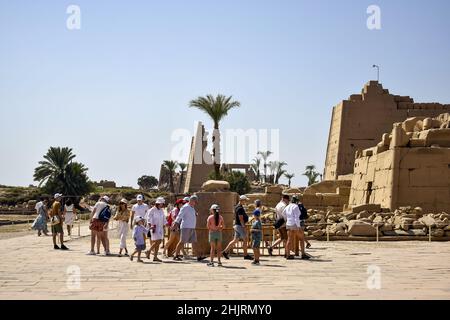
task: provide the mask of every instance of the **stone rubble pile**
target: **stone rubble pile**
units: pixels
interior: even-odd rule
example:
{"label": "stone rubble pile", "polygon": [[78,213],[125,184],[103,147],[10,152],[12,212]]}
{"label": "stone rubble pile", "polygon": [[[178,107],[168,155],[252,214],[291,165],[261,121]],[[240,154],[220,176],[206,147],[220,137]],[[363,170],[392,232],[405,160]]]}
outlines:
{"label": "stone rubble pile", "polygon": [[[388,236],[392,237],[413,236],[428,236],[431,229],[431,236],[440,238],[445,237],[450,237],[450,214],[444,212],[440,213],[424,213],[421,207],[401,207],[392,212],[373,205],[356,206],[351,212],[345,212],[337,213],[330,210],[329,211],[309,209],[306,224],[306,235],[319,238],[326,236],[328,231],[329,236],[356,237],[376,237],[378,228],[378,237]],[[265,207],[261,216],[263,224],[272,224],[275,220],[275,209]],[[247,207],[249,213],[253,211],[254,207],[252,204]]]}

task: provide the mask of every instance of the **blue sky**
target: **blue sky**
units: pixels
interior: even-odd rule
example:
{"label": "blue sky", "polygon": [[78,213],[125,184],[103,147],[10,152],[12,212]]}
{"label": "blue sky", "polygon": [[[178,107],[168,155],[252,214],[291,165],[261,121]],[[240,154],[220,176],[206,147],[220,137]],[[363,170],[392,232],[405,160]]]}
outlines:
{"label": "blue sky", "polygon": [[[0,1],[0,184],[25,185],[32,183],[33,170],[49,146],[70,146],[89,170],[92,180],[113,179],[120,185],[136,185],[137,178],[144,174],[158,175],[161,161],[170,157],[173,144],[170,139],[173,130],[183,128],[193,131],[194,121],[201,120],[209,127],[209,119],[197,110],[188,108],[189,101],[199,95],[222,93],[233,96],[242,103],[240,110],[233,110],[222,124],[222,128],[280,129],[280,158],[288,163],[288,171],[297,174],[293,184],[304,185],[307,181],[300,175],[307,164],[323,169],[332,106],[353,93],[358,93],[366,82],[377,77],[372,64],[381,65],[381,83],[393,93],[412,96],[416,101],[450,103],[450,1],[377,1],[258,1],[254,0],[204,1],[55,1]],[[76,3],[81,9],[81,30],[66,29],[67,6]],[[381,9],[381,30],[368,30],[366,7],[376,3]]]}

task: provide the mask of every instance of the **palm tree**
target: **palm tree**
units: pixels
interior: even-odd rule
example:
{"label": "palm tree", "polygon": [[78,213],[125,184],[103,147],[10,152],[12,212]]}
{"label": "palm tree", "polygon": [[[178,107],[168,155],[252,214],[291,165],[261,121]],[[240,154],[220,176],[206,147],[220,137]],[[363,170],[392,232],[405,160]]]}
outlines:
{"label": "palm tree", "polygon": [[187,165],[186,163],[179,163],[178,165],[180,169],[180,180],[178,193],[179,192],[180,194],[182,186],[183,182],[183,178],[184,170],[186,169]]}
{"label": "palm tree", "polygon": [[50,147],[44,157],[45,160],[39,162],[39,166],[35,169],[34,176],[34,180],[39,182],[39,186],[45,185],[46,191],[51,193],[58,192],[68,195],[78,196],[82,196],[90,192],[92,188],[92,186],[87,176],[88,169],[81,163],[75,162],[72,160],[76,157],[73,153],[71,148],[66,147],[62,148],[58,147]]}
{"label": "palm tree", "polygon": [[275,172],[277,168],[278,165],[276,161],[270,161],[268,164],[270,171],[269,179],[270,183],[274,184],[275,182]]}
{"label": "palm tree", "polygon": [[288,180],[288,185],[290,189],[291,186],[291,179],[296,175],[292,173],[284,173],[284,175]]}
{"label": "palm tree", "polygon": [[169,183],[170,191],[175,194],[173,179],[174,174],[177,167],[178,167],[178,163],[175,161],[165,160],[163,163],[164,168],[168,171],[169,175]]}
{"label": "palm tree", "polygon": [[264,182],[267,182],[267,161],[268,157],[274,152],[268,151],[264,151],[266,152],[259,151],[257,154],[261,156],[263,161],[264,173]]}
{"label": "palm tree", "polygon": [[276,162],[275,179],[274,183],[277,184],[279,183],[279,180],[281,176],[287,171],[282,168],[287,165],[287,163],[283,161],[280,162]]}
{"label": "palm tree", "polygon": [[317,168],[313,165],[309,165],[305,168],[305,172],[302,174],[308,178],[308,186],[318,182],[317,179],[320,175],[320,173],[315,170]]}
{"label": "palm tree", "polygon": [[260,181],[261,176],[260,171],[261,159],[259,157],[255,157],[253,160],[254,162],[250,165],[255,174],[256,180],[259,181]]}
{"label": "palm tree", "polygon": [[220,143],[219,138],[220,136],[219,125],[221,121],[228,113],[232,109],[240,106],[240,102],[232,100],[232,96],[226,96],[219,94],[215,97],[209,94],[205,97],[198,97],[197,99],[190,101],[189,106],[196,108],[206,113],[212,120],[214,124],[214,132],[212,136],[214,166],[216,178],[220,176],[220,149],[219,151]]}

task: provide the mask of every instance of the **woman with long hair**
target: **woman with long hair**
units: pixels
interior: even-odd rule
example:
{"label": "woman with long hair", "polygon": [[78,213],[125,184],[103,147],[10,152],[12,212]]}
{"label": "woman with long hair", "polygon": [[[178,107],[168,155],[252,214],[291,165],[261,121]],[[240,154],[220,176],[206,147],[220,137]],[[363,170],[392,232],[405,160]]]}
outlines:
{"label": "woman with long hair", "polygon": [[124,256],[128,256],[128,252],[126,242],[128,233],[130,216],[130,211],[128,210],[127,203],[128,203],[126,199],[121,199],[115,215],[114,218],[115,221],[118,221],[119,226],[118,227],[119,234],[120,238],[120,247],[118,256],[121,258],[122,254],[123,249],[125,252]]}
{"label": "woman with long hair", "polygon": [[209,232],[210,254],[210,262],[206,265],[213,267],[214,265],[214,257],[217,249],[218,266],[222,266],[221,260],[222,244],[222,231],[224,228],[224,220],[220,212],[220,208],[218,204],[213,204],[210,209],[210,215],[207,219],[207,228]]}

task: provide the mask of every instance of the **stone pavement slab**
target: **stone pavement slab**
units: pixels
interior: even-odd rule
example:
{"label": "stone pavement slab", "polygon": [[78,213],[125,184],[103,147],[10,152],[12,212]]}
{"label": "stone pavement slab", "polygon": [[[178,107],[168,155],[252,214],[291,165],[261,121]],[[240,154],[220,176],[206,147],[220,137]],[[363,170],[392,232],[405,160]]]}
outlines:
{"label": "stone pavement slab", "polygon": [[[38,237],[34,234],[0,240],[0,299],[193,299],[384,299],[450,299],[450,244],[446,242],[322,242],[312,241],[313,247],[308,251],[314,258],[308,261],[299,260],[287,261],[280,257],[262,257],[260,266],[252,266],[249,261],[236,257],[224,261],[224,267],[207,267],[205,261],[200,263],[190,259],[179,263],[165,258],[163,263],[156,263],[146,260],[144,264],[130,261],[127,257],[86,256],[89,246],[89,237],[82,237],[67,241],[68,251],[57,251],[52,248],[51,237]],[[118,239],[111,238],[112,253],[118,251]],[[88,235],[87,226],[81,228],[81,235]],[[130,238],[127,246],[134,248]]]}

